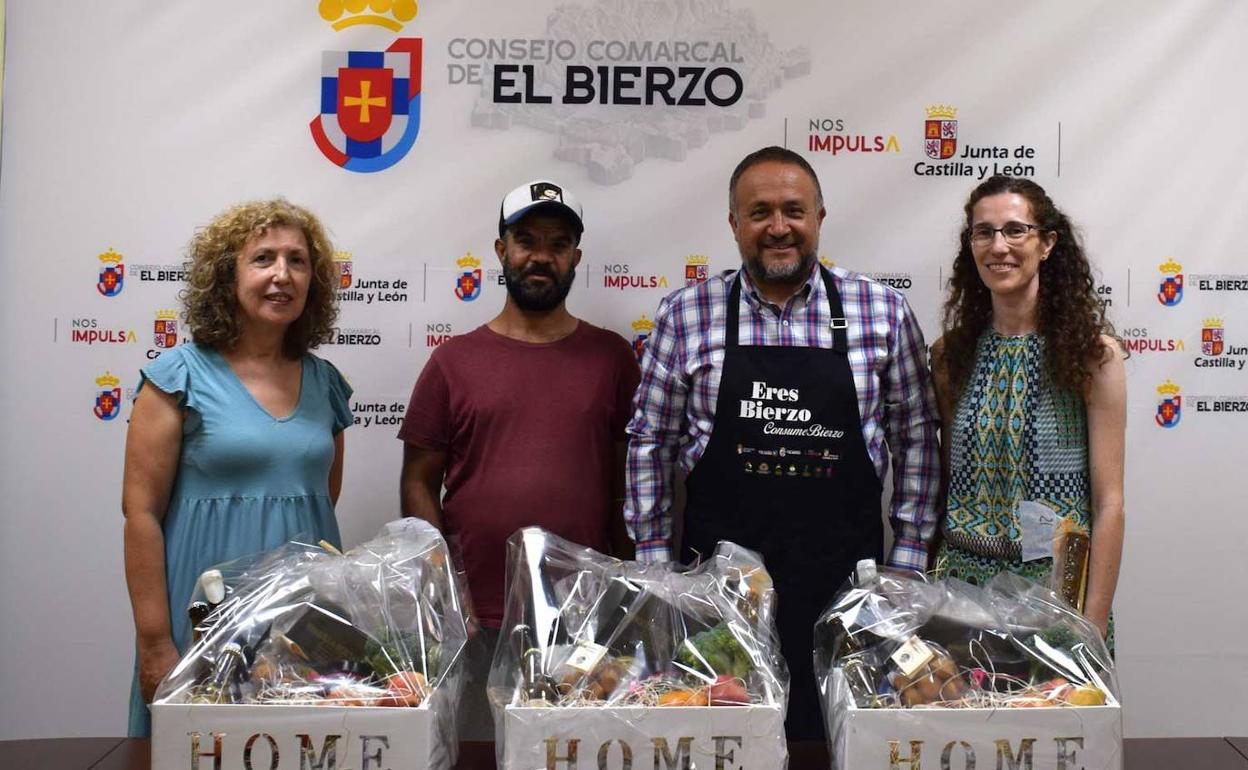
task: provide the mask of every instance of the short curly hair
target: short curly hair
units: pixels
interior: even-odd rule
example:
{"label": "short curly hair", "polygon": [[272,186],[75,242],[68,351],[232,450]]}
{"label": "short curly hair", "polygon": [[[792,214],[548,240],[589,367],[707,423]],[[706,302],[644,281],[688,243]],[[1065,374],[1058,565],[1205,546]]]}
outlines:
{"label": "short curly hair", "polygon": [[975,205],[985,197],[1006,193],[1019,194],[1030,206],[1033,217],[1041,230],[1058,235],[1048,259],[1040,263],[1037,326],[1046,346],[1046,368],[1048,376],[1061,389],[1084,395],[1090,385],[1094,366],[1099,365],[1105,353],[1102,335],[1118,338],[1097,294],[1092,268],[1073,222],[1057,207],[1042,187],[1029,180],[999,175],[989,178],[973,190],[964,206],[965,221],[960,234],[959,251],[955,259],[943,316],[943,352],[935,363],[945,366],[954,394],[960,394],[972,374],[978,339],[991,323],[992,309],[991,292],[979,276],[969,240]]}
{"label": "short curly hair", "polygon": [[246,243],[275,227],[292,227],[302,231],[308,246],[312,277],[304,310],[287,331],[283,344],[283,353],[292,358],[302,357],[307,351],[331,339],[338,312],[336,290],[340,279],[333,263],[333,248],[320,221],[310,211],[280,198],[247,202],[230,207],[196,232],[190,243],[184,266],[188,284],[180,293],[186,323],[196,343],[223,350],[233,347],[241,337],[236,286],[237,257]]}

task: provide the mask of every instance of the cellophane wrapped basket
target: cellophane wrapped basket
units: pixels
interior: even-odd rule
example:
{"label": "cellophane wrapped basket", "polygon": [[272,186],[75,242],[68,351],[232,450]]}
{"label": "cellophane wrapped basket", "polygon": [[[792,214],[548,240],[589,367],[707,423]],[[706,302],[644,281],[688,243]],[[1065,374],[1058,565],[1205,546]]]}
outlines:
{"label": "cellophane wrapped basket", "polygon": [[920,573],[880,568],[865,563],[848,582],[816,623],[814,655],[833,760],[845,752],[844,735],[847,717],[865,710],[902,710],[915,713],[898,721],[938,723],[931,710],[980,710],[986,713],[1004,709],[1118,705],[1118,688],[1113,662],[1099,631],[1051,589],[1010,573],[1001,573],[981,587],[952,578],[930,581]]}
{"label": "cellophane wrapped basket", "polygon": [[506,767],[504,743],[514,738],[505,728],[506,716],[526,713],[547,720],[594,712],[599,726],[604,718],[636,723],[655,710],[671,709],[770,706],[783,745],[782,717],[787,697],[788,676],[774,622],[776,599],[768,574],[758,554],[728,542],[720,542],[710,558],[689,570],[679,565],[622,561],[572,543],[538,528],[525,528],[510,538],[506,601],[502,631],[489,676],[489,692],[495,712],[499,767]]}
{"label": "cellophane wrapped basket", "polygon": [[293,541],[273,550],[223,564],[201,576],[189,607],[196,641],[158,688],[153,705],[302,706],[368,708],[437,708],[435,735],[442,747],[440,764],[453,762],[456,740],[453,717],[462,682],[460,657],[467,638],[460,588],[443,539],[435,527],[415,518],[387,523],[378,536],[342,554],[328,546]]}

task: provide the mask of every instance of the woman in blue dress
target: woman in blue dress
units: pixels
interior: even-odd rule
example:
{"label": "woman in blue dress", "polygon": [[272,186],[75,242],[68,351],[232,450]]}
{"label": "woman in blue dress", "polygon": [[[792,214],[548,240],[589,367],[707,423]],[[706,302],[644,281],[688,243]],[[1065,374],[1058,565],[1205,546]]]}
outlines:
{"label": "woman in blue dress", "polygon": [[344,429],[353,422],[348,402],[351,390],[336,368],[308,351],[329,339],[337,314],[334,293],[340,279],[324,229],[311,213],[280,199],[239,205],[224,212],[194,236],[189,250],[187,287],[182,294],[186,323],[195,341],[169,350],[143,369],[127,437],[123,489],[125,569],[135,619],[137,656],[131,696],[129,735],[146,736],[151,731],[147,706],[158,684],[191,644],[187,605],[200,573],[219,563],[277,546],[300,534],[341,546],[334,508],[341,484]]}

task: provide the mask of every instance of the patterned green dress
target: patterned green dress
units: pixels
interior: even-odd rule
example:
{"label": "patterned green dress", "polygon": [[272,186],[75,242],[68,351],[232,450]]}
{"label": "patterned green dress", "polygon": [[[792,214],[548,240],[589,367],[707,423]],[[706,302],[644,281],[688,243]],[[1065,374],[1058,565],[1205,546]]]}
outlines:
{"label": "patterned green dress", "polygon": [[974,368],[956,407],[950,434],[950,482],[942,544],[937,554],[936,576],[950,576],[980,585],[1004,569],[1047,584],[1052,568],[1052,557],[1022,562],[1021,532],[1017,509],[1019,501],[1039,501],[1086,531],[1091,531],[1091,482],[1089,474],[1086,406],[1077,394],[1055,388],[1045,373],[1045,342],[1040,335],[1005,336],[989,328],[978,341]]}

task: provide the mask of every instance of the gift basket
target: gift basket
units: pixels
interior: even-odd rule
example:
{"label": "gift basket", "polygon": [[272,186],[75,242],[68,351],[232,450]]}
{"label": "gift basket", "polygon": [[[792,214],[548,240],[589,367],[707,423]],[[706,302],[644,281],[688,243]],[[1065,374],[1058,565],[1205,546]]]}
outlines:
{"label": "gift basket", "polygon": [[953,578],[930,581],[919,573],[878,568],[870,560],[863,563],[816,623],[814,659],[834,767],[846,768],[904,762],[929,743],[943,757],[960,753],[973,765],[977,750],[1010,766],[1022,756],[1050,752],[1058,767],[1078,754],[1084,767],[1118,767],[1122,730],[1114,664],[1098,629],[1049,588],[1010,573],[999,574],[981,588]]}
{"label": "gift basket", "polygon": [[284,767],[284,755],[298,767],[302,753],[324,756],[349,751],[386,759],[383,766],[450,767],[456,750],[453,717],[462,681],[460,656],[467,637],[459,587],[442,537],[433,526],[416,518],[388,523],[377,537],[342,554],[330,546],[290,542],[277,549],[217,566],[201,575],[187,610],[193,626],[194,644],[157,689],[152,709],[154,764],[168,752],[178,767],[188,751],[229,766],[263,746],[274,767]]}
{"label": "gift basket", "polygon": [[758,554],[722,541],[708,560],[687,571],[677,565],[624,562],[572,543],[535,527],[514,533],[508,544],[507,594],[502,631],[489,676],[489,693],[495,714],[499,767],[549,766],[549,761],[587,751],[609,764],[639,752],[692,759],[734,756],[733,763],[755,766],[759,758],[772,767],[785,756],[783,716],[788,680],[774,624],[775,597],[769,576]]}

